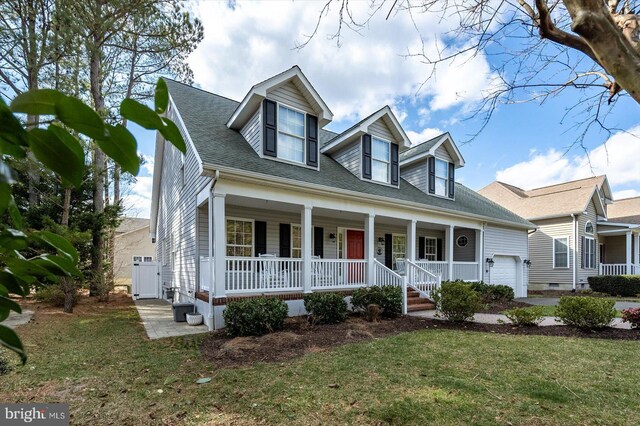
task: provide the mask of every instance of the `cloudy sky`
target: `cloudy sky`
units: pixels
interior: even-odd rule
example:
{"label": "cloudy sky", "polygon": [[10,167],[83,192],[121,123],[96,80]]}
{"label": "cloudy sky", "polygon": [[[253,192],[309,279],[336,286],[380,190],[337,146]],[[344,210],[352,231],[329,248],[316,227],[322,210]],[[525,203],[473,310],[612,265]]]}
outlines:
{"label": "cloudy sky", "polygon": [[[640,140],[624,132],[610,136],[596,130],[591,131],[584,147],[571,147],[580,133],[572,127],[571,118],[562,120],[565,112],[579,101],[579,95],[568,92],[556,98],[548,99],[542,107],[536,103],[499,106],[486,128],[476,138],[470,138],[481,126],[479,119],[470,118],[470,114],[486,90],[496,84],[496,77],[490,55],[461,58],[443,67],[425,83],[429,69],[416,58],[405,55],[423,45],[407,13],[385,19],[386,12],[378,14],[358,33],[345,29],[339,46],[329,35],[336,32],[336,10],[331,10],[321,23],[316,36],[302,49],[295,49],[314,28],[324,1],[301,1],[249,2],[203,1],[194,4],[194,12],[202,19],[205,30],[203,42],[188,60],[195,74],[195,86],[240,101],[252,85],[294,65],[299,65],[334,113],[334,120],[327,128],[336,131],[344,130],[359,119],[387,104],[391,106],[414,144],[422,142],[444,131],[450,132],[462,151],[467,165],[457,174],[461,182],[476,190],[496,179],[527,189],[606,172],[616,197],[640,196]],[[153,169],[154,135],[137,130],[141,151],[147,162],[136,184],[129,188],[126,197],[127,214],[148,218],[151,193],[151,176]],[[442,36],[452,24],[429,13],[413,16],[427,51],[447,45]],[[617,106],[612,125],[640,136],[640,119],[638,105],[628,101],[628,106]],[[364,19],[368,2],[354,2],[357,16]]]}

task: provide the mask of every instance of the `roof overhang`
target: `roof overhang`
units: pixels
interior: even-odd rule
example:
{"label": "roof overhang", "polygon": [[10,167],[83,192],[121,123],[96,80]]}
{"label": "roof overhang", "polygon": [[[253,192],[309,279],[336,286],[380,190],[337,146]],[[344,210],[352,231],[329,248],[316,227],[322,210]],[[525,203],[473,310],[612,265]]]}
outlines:
{"label": "roof overhang", "polygon": [[590,202],[593,201],[596,209],[596,213],[599,215],[604,216],[606,215],[606,210],[603,201],[602,193],[596,184],[593,193],[591,197],[587,202],[583,210],[586,211],[588,207]]}
{"label": "roof overhang", "polygon": [[347,141],[367,133],[369,126],[380,119],[384,119],[389,129],[393,135],[396,141],[400,141],[399,146],[404,149],[411,147],[411,142],[394,113],[389,106],[385,106],[342,133],[338,135],[321,148],[321,153],[329,153],[338,149]]}
{"label": "roof overhang", "polygon": [[604,199],[610,201],[608,202],[613,202],[613,198],[611,189],[608,180],[608,179],[605,175],[602,185],[601,192],[603,196]]}
{"label": "roof overhang", "polygon": [[429,150],[417,155],[405,159],[400,162],[401,167],[424,159],[430,156],[434,156],[437,149],[444,144],[450,154],[454,160],[455,167],[463,167],[465,163],[464,159],[456,144],[454,142],[449,132],[443,134]]}
{"label": "roof overhang", "polygon": [[291,68],[258,84],[253,86],[236,109],[227,123],[227,127],[238,130],[242,128],[255,112],[262,102],[267,96],[267,92],[277,88],[290,82],[293,82],[299,90],[315,104],[314,109],[318,116],[319,124],[321,128],[333,120],[333,114],[298,66],[296,65]]}

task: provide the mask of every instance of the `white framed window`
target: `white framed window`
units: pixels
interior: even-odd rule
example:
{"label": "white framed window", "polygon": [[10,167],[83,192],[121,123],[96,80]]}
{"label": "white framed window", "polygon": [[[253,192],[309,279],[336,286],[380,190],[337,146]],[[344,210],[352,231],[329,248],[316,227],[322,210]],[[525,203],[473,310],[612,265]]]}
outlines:
{"label": "white framed window", "polygon": [[593,224],[591,221],[587,221],[585,225],[585,233],[588,234],[593,235],[594,233],[594,229]]}
{"label": "white framed window", "polygon": [[553,240],[553,268],[569,268],[569,237],[555,237]]}
{"label": "white framed window", "polygon": [[372,137],[371,173],[372,180],[384,183],[389,183],[390,179],[390,150],[391,142]]}
{"label": "white framed window", "polygon": [[291,224],[291,258],[302,258],[302,229],[300,224]]}
{"label": "white framed window", "polygon": [[152,262],[154,257],[150,256],[134,255],[132,258],[132,261],[135,262]]}
{"label": "white framed window", "polygon": [[435,194],[437,195],[446,197],[448,195],[449,163],[443,160],[436,158],[435,161]]}
{"label": "white framed window", "polygon": [[133,255],[132,260],[134,263],[137,262],[142,262],[143,257],[141,256],[134,256]]}
{"label": "white framed window", "polygon": [[278,103],[278,125],[277,154],[278,158],[299,163],[304,163],[305,159],[305,115],[304,113],[282,105]]}
{"label": "white framed window", "polygon": [[392,269],[396,271],[396,259],[402,259],[406,258],[406,235],[400,234],[392,234]]}
{"label": "white framed window", "polygon": [[253,253],[253,247],[254,221],[250,219],[232,218],[228,218],[226,232],[227,236],[226,253],[227,256],[242,257],[251,257]]}
{"label": "white framed window", "polygon": [[459,246],[457,247],[466,247],[468,244],[468,237],[464,235],[460,235],[456,240],[456,244]]}
{"label": "white framed window", "polygon": [[425,237],[425,259],[429,261],[436,261],[437,259],[437,239],[432,237]]}
{"label": "white framed window", "polygon": [[585,237],[585,247],[582,248],[585,250],[584,257],[584,269],[596,269],[596,243],[594,238],[589,237]]}

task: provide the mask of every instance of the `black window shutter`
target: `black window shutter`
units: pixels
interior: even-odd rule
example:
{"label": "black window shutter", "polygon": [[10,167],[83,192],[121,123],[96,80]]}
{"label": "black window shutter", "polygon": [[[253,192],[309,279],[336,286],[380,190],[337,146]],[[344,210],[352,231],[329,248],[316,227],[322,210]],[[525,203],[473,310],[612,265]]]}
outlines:
{"label": "black window shutter", "polygon": [[448,179],[449,177],[448,186],[449,184],[448,194],[449,198],[454,198],[455,192],[455,167],[454,163],[450,163],[448,164],[449,168],[449,174]]}
{"label": "black window shutter", "polygon": [[318,121],[317,116],[307,115],[307,137],[306,142],[307,156],[306,161],[307,165],[314,167],[318,167]]}
{"label": "black window shutter", "polygon": [[586,243],[586,240],[584,236],[581,236],[581,243],[580,247],[581,251],[581,268],[584,269],[586,262],[586,257],[587,251],[585,241]]}
{"label": "black window shutter", "polygon": [[324,231],[322,227],[314,227],[314,242],[313,255],[322,258],[324,257],[323,250],[324,244]]}
{"label": "black window shutter", "polygon": [[419,237],[418,240],[418,259],[424,259],[425,257],[425,237]]}
{"label": "black window shutter", "polygon": [[399,178],[398,155],[398,144],[390,144],[391,160],[391,185],[398,185]]}
{"label": "black window shutter", "polygon": [[392,234],[385,234],[385,265],[386,267],[391,269],[392,267]]}
{"label": "black window shutter", "polygon": [[267,223],[263,221],[255,221],[255,251],[254,255],[257,257],[262,254],[267,254]]}
{"label": "black window shutter", "polygon": [[362,177],[365,179],[371,179],[371,135],[366,134],[362,136]]}
{"label": "black window shutter", "polygon": [[277,106],[276,102],[266,99],[263,102],[263,135],[264,139],[263,144],[263,155],[275,157],[277,156]]}
{"label": "black window shutter", "polygon": [[443,240],[439,238],[437,240],[437,255],[436,257],[437,261],[442,261],[443,259]]}
{"label": "black window shutter", "polygon": [[428,192],[432,194],[436,193],[435,192],[435,157],[429,157],[428,160]]}
{"label": "black window shutter", "polygon": [[279,256],[285,258],[291,257],[291,224],[286,224],[280,223],[279,247]]}

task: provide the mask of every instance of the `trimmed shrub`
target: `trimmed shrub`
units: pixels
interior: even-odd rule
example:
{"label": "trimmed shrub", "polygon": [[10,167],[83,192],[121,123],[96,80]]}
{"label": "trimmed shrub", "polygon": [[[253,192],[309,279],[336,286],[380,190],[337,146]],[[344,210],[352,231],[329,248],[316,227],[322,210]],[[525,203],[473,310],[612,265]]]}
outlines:
{"label": "trimmed shrub", "polygon": [[486,284],[483,282],[475,282],[470,284],[475,291],[481,296],[483,302],[488,304],[493,303],[507,303],[513,300],[515,295],[512,288],[506,285],[498,285]]}
{"label": "trimmed shrub", "polygon": [[449,282],[443,282],[440,288],[433,292],[433,298],[438,310],[448,321],[459,322],[471,320],[475,314],[482,306],[480,295],[473,288],[471,284],[460,281],[453,281]]}
{"label": "trimmed shrub", "polygon": [[284,322],[288,315],[288,306],[284,301],[274,298],[260,297],[228,303],[223,315],[227,334],[231,336],[247,336],[254,335],[258,336],[282,329]]}
{"label": "trimmed shrub", "polygon": [[356,289],[353,293],[351,302],[353,306],[354,310],[358,311],[366,315],[369,305],[378,305],[381,310],[381,316],[385,318],[396,318],[402,314],[402,288],[395,286],[374,286],[370,287]]}
{"label": "trimmed shrub", "polygon": [[622,317],[623,321],[631,323],[631,327],[636,329],[640,328],[640,308],[630,308],[622,311]]}
{"label": "trimmed shrub", "polygon": [[516,326],[537,326],[543,319],[544,308],[540,306],[531,306],[533,307],[521,308],[515,308],[508,310],[504,312],[505,316]]}
{"label": "trimmed shrub", "polygon": [[593,291],[607,294],[612,296],[633,297],[640,295],[640,275],[611,275],[607,276],[596,276],[588,277],[589,286]]}
{"label": "trimmed shrub", "polygon": [[616,316],[618,312],[614,309],[615,301],[613,300],[600,298],[579,296],[562,296],[556,310],[556,314],[565,324],[574,326],[583,329],[599,329],[608,327]]}
{"label": "trimmed shrub", "polygon": [[51,305],[55,307],[64,307],[65,299],[65,295],[59,285],[53,284],[39,287],[34,295],[34,299],[39,302],[45,303]]}
{"label": "trimmed shrub", "polygon": [[337,324],[345,321],[348,315],[347,303],[342,295],[334,293],[311,293],[304,296],[304,305],[307,312],[309,313],[314,324]]}

